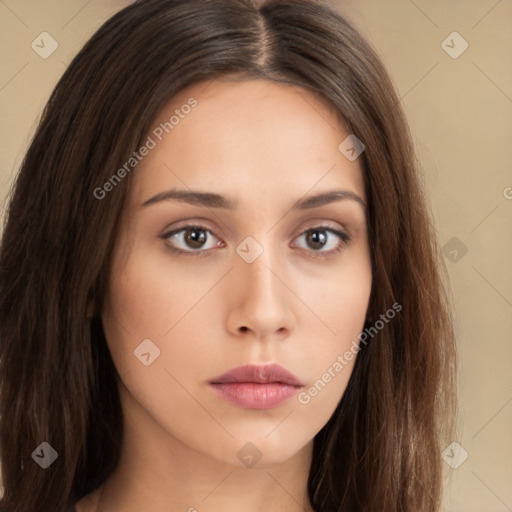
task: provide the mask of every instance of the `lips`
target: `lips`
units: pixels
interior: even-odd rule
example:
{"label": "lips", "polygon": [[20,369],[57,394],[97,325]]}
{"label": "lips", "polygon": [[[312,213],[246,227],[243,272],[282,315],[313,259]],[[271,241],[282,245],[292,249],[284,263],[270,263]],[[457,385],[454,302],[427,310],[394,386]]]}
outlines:
{"label": "lips", "polygon": [[247,409],[270,409],[279,405],[293,396],[304,384],[294,375],[279,365],[275,364],[268,365],[247,365],[236,368],[211,380],[210,387],[222,398],[239,407]]}
{"label": "lips", "polygon": [[222,375],[211,380],[210,384],[237,383],[253,383],[260,384],[277,383],[300,387],[305,386],[296,376],[279,365],[274,364],[268,365],[247,365],[236,368]]}

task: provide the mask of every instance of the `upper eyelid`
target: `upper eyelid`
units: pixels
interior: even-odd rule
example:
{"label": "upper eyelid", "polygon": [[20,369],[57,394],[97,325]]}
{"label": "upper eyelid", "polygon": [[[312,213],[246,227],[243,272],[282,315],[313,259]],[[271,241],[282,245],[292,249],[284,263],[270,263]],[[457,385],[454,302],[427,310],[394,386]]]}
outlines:
{"label": "upper eyelid", "polygon": [[[352,237],[349,231],[343,226],[341,229],[327,225],[326,221],[317,221],[317,223],[309,227],[301,229],[299,233],[294,236],[294,240],[298,237],[310,231],[315,229],[328,231],[345,241],[345,237],[350,240]],[[209,232],[218,240],[220,239],[213,230],[206,226],[199,223],[190,222],[190,223],[184,225],[173,229],[169,231],[165,231],[161,238],[167,239],[187,229],[192,228],[200,229]],[[201,252],[201,249],[197,251],[186,251],[189,252]]]}
{"label": "upper eyelid", "polygon": [[[302,234],[307,231],[314,229],[323,228],[335,231],[340,231],[344,232],[348,235],[350,235],[352,230],[350,229],[343,223],[335,221],[328,221],[321,219],[315,219],[307,222],[308,226],[301,228],[295,236]],[[178,232],[184,229],[192,227],[200,228],[210,232],[218,238],[215,228],[210,228],[204,220],[196,221],[190,220],[180,226],[172,228],[166,227],[163,231],[162,237],[167,237],[174,233]],[[331,223],[335,223],[338,225],[328,225]]]}
{"label": "upper eyelid", "polygon": [[[188,228],[197,228],[205,230],[210,232],[216,236],[215,230],[200,222],[195,222],[193,221],[188,223],[181,226],[175,227],[171,229],[167,228],[164,229],[162,236],[165,237],[171,236],[170,235]],[[333,226],[329,225],[329,221],[315,221],[315,223],[310,226],[301,229],[298,233],[298,235],[313,229],[318,229],[322,228],[335,231],[345,231],[348,235],[350,230],[344,225],[339,223],[338,222],[339,226]]]}
{"label": "upper eyelid", "polygon": [[215,234],[215,231],[206,226],[199,223],[191,223],[169,230],[165,230],[161,238],[168,238],[173,235],[181,232],[189,228],[194,228],[203,230],[212,233],[216,238],[220,238]]}

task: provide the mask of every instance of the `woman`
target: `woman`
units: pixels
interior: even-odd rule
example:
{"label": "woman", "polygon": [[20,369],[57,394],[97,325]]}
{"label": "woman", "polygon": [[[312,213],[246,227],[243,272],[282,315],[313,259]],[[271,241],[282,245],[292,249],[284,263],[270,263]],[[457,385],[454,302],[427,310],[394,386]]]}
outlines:
{"label": "woman", "polygon": [[453,425],[455,348],[441,261],[419,182],[411,137],[394,88],[380,60],[349,22],[325,3],[303,0],[148,0],[133,3],[106,22],[77,55],[53,92],[15,184],[0,253],[1,404],[0,449],[4,490],[2,509],[9,512],[52,511],[218,510],[327,511],[438,511],[442,494],[441,451],[451,439]]}

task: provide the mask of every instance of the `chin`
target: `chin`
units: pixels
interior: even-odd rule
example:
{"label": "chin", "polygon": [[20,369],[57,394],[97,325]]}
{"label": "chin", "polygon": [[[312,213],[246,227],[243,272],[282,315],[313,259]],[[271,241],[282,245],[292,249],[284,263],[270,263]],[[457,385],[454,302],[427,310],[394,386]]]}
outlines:
{"label": "chin", "polygon": [[231,440],[223,446],[217,443],[215,452],[209,451],[210,456],[222,463],[240,468],[268,468],[283,463],[297,455],[303,450],[307,450],[312,444],[313,438],[301,439],[294,439],[289,436],[277,436],[273,439],[267,436],[268,432],[257,435],[243,436]]}

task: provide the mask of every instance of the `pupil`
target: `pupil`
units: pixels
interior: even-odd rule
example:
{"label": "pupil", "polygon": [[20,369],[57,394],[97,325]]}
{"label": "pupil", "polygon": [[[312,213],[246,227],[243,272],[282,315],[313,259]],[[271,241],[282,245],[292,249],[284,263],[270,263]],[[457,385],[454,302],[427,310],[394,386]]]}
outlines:
{"label": "pupil", "polygon": [[[196,248],[199,247],[205,243],[206,236],[204,230],[198,229],[190,229],[186,231],[186,236],[185,236],[187,243],[191,242],[191,245]],[[322,247],[326,241],[326,237],[325,232],[321,231],[313,231],[308,234],[309,240],[313,246]]]}
{"label": "pupil", "polygon": [[186,231],[186,236],[185,236],[187,243],[190,241],[193,243],[189,244],[196,248],[201,246],[205,242],[205,238],[206,238],[204,230],[196,229],[190,229]]}
{"label": "pupil", "polygon": [[314,231],[309,233],[309,238],[312,242],[313,245],[318,244],[320,248],[324,245],[326,240],[325,239],[326,237],[325,232],[321,231]]}

